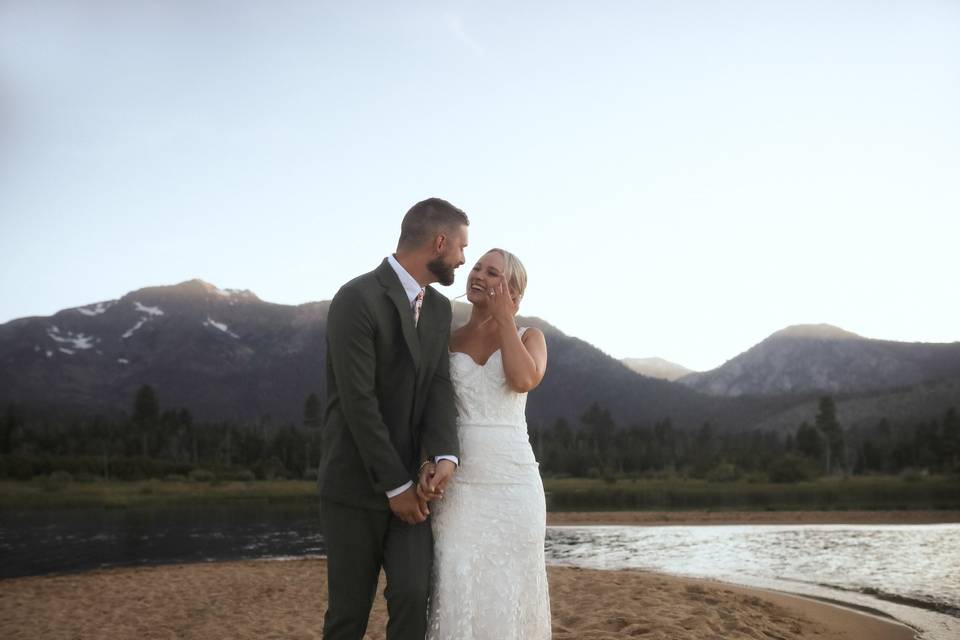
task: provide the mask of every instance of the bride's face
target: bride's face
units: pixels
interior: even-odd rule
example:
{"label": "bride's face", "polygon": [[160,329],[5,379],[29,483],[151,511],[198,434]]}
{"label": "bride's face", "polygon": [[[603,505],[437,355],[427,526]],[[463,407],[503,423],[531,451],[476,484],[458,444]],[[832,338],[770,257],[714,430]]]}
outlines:
{"label": "bride's face", "polygon": [[[467,279],[467,298],[469,302],[475,305],[485,306],[489,295],[489,290],[501,284],[505,264],[504,257],[498,252],[492,251],[483,255],[473,267]],[[513,291],[510,298],[514,297]]]}

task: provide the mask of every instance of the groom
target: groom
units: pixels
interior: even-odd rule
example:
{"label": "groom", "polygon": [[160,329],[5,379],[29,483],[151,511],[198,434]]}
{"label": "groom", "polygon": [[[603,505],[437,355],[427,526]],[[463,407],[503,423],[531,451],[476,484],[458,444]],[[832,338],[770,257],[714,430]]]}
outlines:
{"label": "groom", "polygon": [[447,353],[451,321],[450,301],[427,285],[436,282],[449,286],[454,280],[454,270],[463,264],[469,220],[462,210],[437,197],[416,203],[404,217],[396,253],[386,258],[375,270],[351,280],[338,291],[329,308],[327,330],[327,401],[323,430],[323,453],[318,472],[322,527],[328,558],[328,604],[324,624],[325,640],[360,640],[365,633],[381,566],[387,578],[388,640],[421,640],[425,637],[427,599],[433,552],[428,506],[417,497],[415,482],[422,458],[437,461],[431,482],[441,491],[458,464],[459,447],[456,432],[456,414]]}

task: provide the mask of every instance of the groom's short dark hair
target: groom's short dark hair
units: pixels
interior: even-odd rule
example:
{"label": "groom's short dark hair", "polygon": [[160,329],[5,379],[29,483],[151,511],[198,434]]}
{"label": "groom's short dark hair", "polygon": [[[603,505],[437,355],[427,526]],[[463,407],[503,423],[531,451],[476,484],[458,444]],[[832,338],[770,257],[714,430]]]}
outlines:
{"label": "groom's short dark hair", "polygon": [[460,209],[443,199],[433,197],[414,204],[405,215],[401,225],[401,233],[397,248],[411,249],[417,248],[430,241],[439,234],[456,226],[462,225],[469,226],[469,220],[466,214]]}

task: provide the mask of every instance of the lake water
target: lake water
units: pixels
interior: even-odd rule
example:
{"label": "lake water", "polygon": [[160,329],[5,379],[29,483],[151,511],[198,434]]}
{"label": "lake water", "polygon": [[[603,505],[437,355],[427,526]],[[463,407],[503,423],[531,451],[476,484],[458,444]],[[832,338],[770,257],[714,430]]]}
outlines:
{"label": "lake water", "polygon": [[[628,527],[624,526],[549,527],[546,548],[548,563],[607,569],[635,568],[773,589],[838,601],[888,615],[921,630],[925,640],[955,640],[960,637],[960,525],[789,525]],[[316,505],[244,504],[218,506],[169,507],[148,509],[81,509],[0,513],[0,577],[80,571],[101,567],[256,558],[284,558],[322,555],[324,549]]]}
{"label": "lake water", "polygon": [[291,556],[320,555],[325,551],[319,529],[318,505],[294,504],[243,503],[237,504],[150,508],[112,509],[73,509],[0,512],[0,577],[79,571],[116,566],[172,563]]}
{"label": "lake water", "polygon": [[547,554],[551,563],[603,569],[633,568],[721,581],[794,593],[835,601],[884,614],[922,631],[922,638],[930,640],[960,640],[960,524],[944,525],[786,525],[638,527],[634,526],[551,527],[547,540]]}

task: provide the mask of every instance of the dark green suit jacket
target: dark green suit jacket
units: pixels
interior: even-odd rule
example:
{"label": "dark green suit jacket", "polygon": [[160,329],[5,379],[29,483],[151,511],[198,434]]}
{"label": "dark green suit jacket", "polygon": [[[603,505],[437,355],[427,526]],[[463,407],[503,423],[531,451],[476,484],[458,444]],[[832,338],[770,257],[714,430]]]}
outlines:
{"label": "dark green suit jacket", "polygon": [[327,401],[322,432],[323,451],[317,476],[321,497],[354,506],[378,509],[390,508],[385,493],[415,478],[422,451],[428,455],[459,455],[454,396],[449,373],[448,345],[452,314],[449,300],[430,287],[426,288],[418,325],[414,326],[413,313],[402,284],[386,259],[376,270],[351,280],[338,291],[329,308],[327,330]]}

